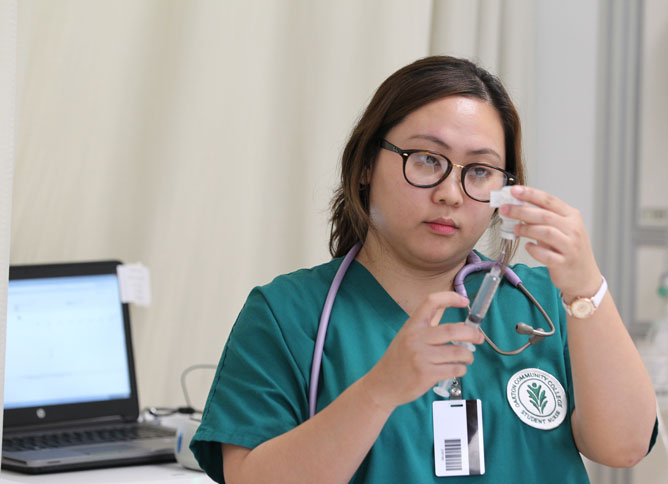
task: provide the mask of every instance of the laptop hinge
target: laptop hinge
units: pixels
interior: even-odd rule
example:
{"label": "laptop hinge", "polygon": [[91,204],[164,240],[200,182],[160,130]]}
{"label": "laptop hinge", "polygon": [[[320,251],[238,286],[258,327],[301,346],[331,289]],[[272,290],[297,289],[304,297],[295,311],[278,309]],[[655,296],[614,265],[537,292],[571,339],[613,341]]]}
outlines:
{"label": "laptop hinge", "polygon": [[77,420],[69,420],[65,422],[42,423],[12,427],[4,427],[4,435],[8,436],[12,434],[18,433],[22,434],[33,431],[41,433],[52,431],[56,431],[60,429],[75,430],[80,427],[86,427],[103,426],[117,424],[122,424],[130,422],[136,422],[136,420],[129,420],[119,416],[108,416],[106,417],[92,418]]}

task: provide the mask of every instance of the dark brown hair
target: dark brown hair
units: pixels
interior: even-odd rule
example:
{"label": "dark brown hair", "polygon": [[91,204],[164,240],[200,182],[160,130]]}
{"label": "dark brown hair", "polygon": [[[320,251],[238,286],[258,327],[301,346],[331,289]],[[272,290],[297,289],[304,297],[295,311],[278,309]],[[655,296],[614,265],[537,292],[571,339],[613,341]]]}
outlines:
{"label": "dark brown hair", "polygon": [[381,84],[353,130],[343,152],[340,184],[335,192],[331,206],[332,211],[329,249],[332,257],[342,257],[356,242],[365,240],[370,224],[369,213],[368,185],[362,182],[372,171],[379,149],[379,141],[411,112],[433,101],[449,96],[466,96],[480,99],[490,103],[498,111],[503,125],[505,144],[506,170],[516,176],[519,184],[525,183],[521,151],[521,130],[519,116],[508,94],[498,79],[469,60],[445,56],[431,56],[419,60],[398,70]]}

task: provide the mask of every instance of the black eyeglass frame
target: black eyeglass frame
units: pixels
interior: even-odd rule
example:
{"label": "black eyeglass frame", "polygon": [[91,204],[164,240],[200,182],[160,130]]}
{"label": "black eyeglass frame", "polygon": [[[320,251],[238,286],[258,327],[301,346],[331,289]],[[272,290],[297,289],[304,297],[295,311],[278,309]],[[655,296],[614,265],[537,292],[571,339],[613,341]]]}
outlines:
{"label": "black eyeglass frame", "polygon": [[[452,172],[453,166],[461,167],[461,185],[466,195],[470,198],[477,201],[485,203],[489,203],[490,200],[482,200],[472,196],[466,189],[465,178],[467,172],[472,168],[480,166],[498,171],[504,174],[506,178],[506,183],[504,186],[514,185],[517,181],[516,177],[507,171],[489,164],[481,163],[473,163],[466,165],[456,165],[448,158],[440,153],[420,149],[406,150],[400,148],[383,138],[380,142],[380,147],[392,152],[399,154],[403,160],[403,174],[405,179],[409,184],[418,188],[431,188],[436,186],[443,182],[449,175]],[[426,185],[417,184],[408,179],[406,172],[406,166],[408,158],[412,153],[426,153],[440,157],[446,160],[447,164],[447,169],[440,179],[434,183]]]}

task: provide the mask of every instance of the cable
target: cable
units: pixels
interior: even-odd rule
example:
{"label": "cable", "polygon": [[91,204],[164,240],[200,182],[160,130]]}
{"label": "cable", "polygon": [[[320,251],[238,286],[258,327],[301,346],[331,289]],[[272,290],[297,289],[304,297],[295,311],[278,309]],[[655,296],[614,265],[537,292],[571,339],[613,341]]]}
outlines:
{"label": "cable", "polygon": [[143,409],[143,413],[147,413],[154,417],[167,417],[178,413],[180,414],[191,415],[197,413],[202,413],[202,411],[194,408],[191,401],[187,390],[186,381],[186,376],[191,372],[197,369],[216,369],[217,365],[205,364],[196,364],[186,368],[181,374],[180,380],[184,398],[187,406],[179,407],[148,407]]}
{"label": "cable", "polygon": [[187,375],[194,370],[199,369],[216,369],[217,367],[216,365],[204,364],[197,364],[186,368],[181,375],[181,384],[184,397],[186,404],[188,408],[193,408],[187,391],[186,383],[185,383]]}

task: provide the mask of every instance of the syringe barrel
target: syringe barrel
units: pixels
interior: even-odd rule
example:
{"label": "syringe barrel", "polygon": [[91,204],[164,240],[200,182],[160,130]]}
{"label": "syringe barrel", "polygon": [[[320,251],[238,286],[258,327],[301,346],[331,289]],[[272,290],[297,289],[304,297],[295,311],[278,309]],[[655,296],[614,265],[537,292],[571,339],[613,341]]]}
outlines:
{"label": "syringe barrel", "polygon": [[[501,266],[497,264],[486,274],[473,302],[470,310],[465,322],[467,325],[479,328],[488,310],[492,300],[502,278],[502,270]],[[447,388],[445,379],[434,387],[434,392],[443,397],[448,398]],[[453,341],[452,343],[463,347],[474,353],[476,346],[469,342]]]}
{"label": "syringe barrel", "polygon": [[480,323],[485,316],[488,310],[492,300],[502,278],[499,267],[495,266],[491,271],[486,274],[479,290],[472,304],[469,316],[466,321],[470,319],[474,322]]}
{"label": "syringe barrel", "polygon": [[478,328],[481,326],[482,318],[480,318],[473,314],[469,314],[464,322],[465,322],[466,325]]}

